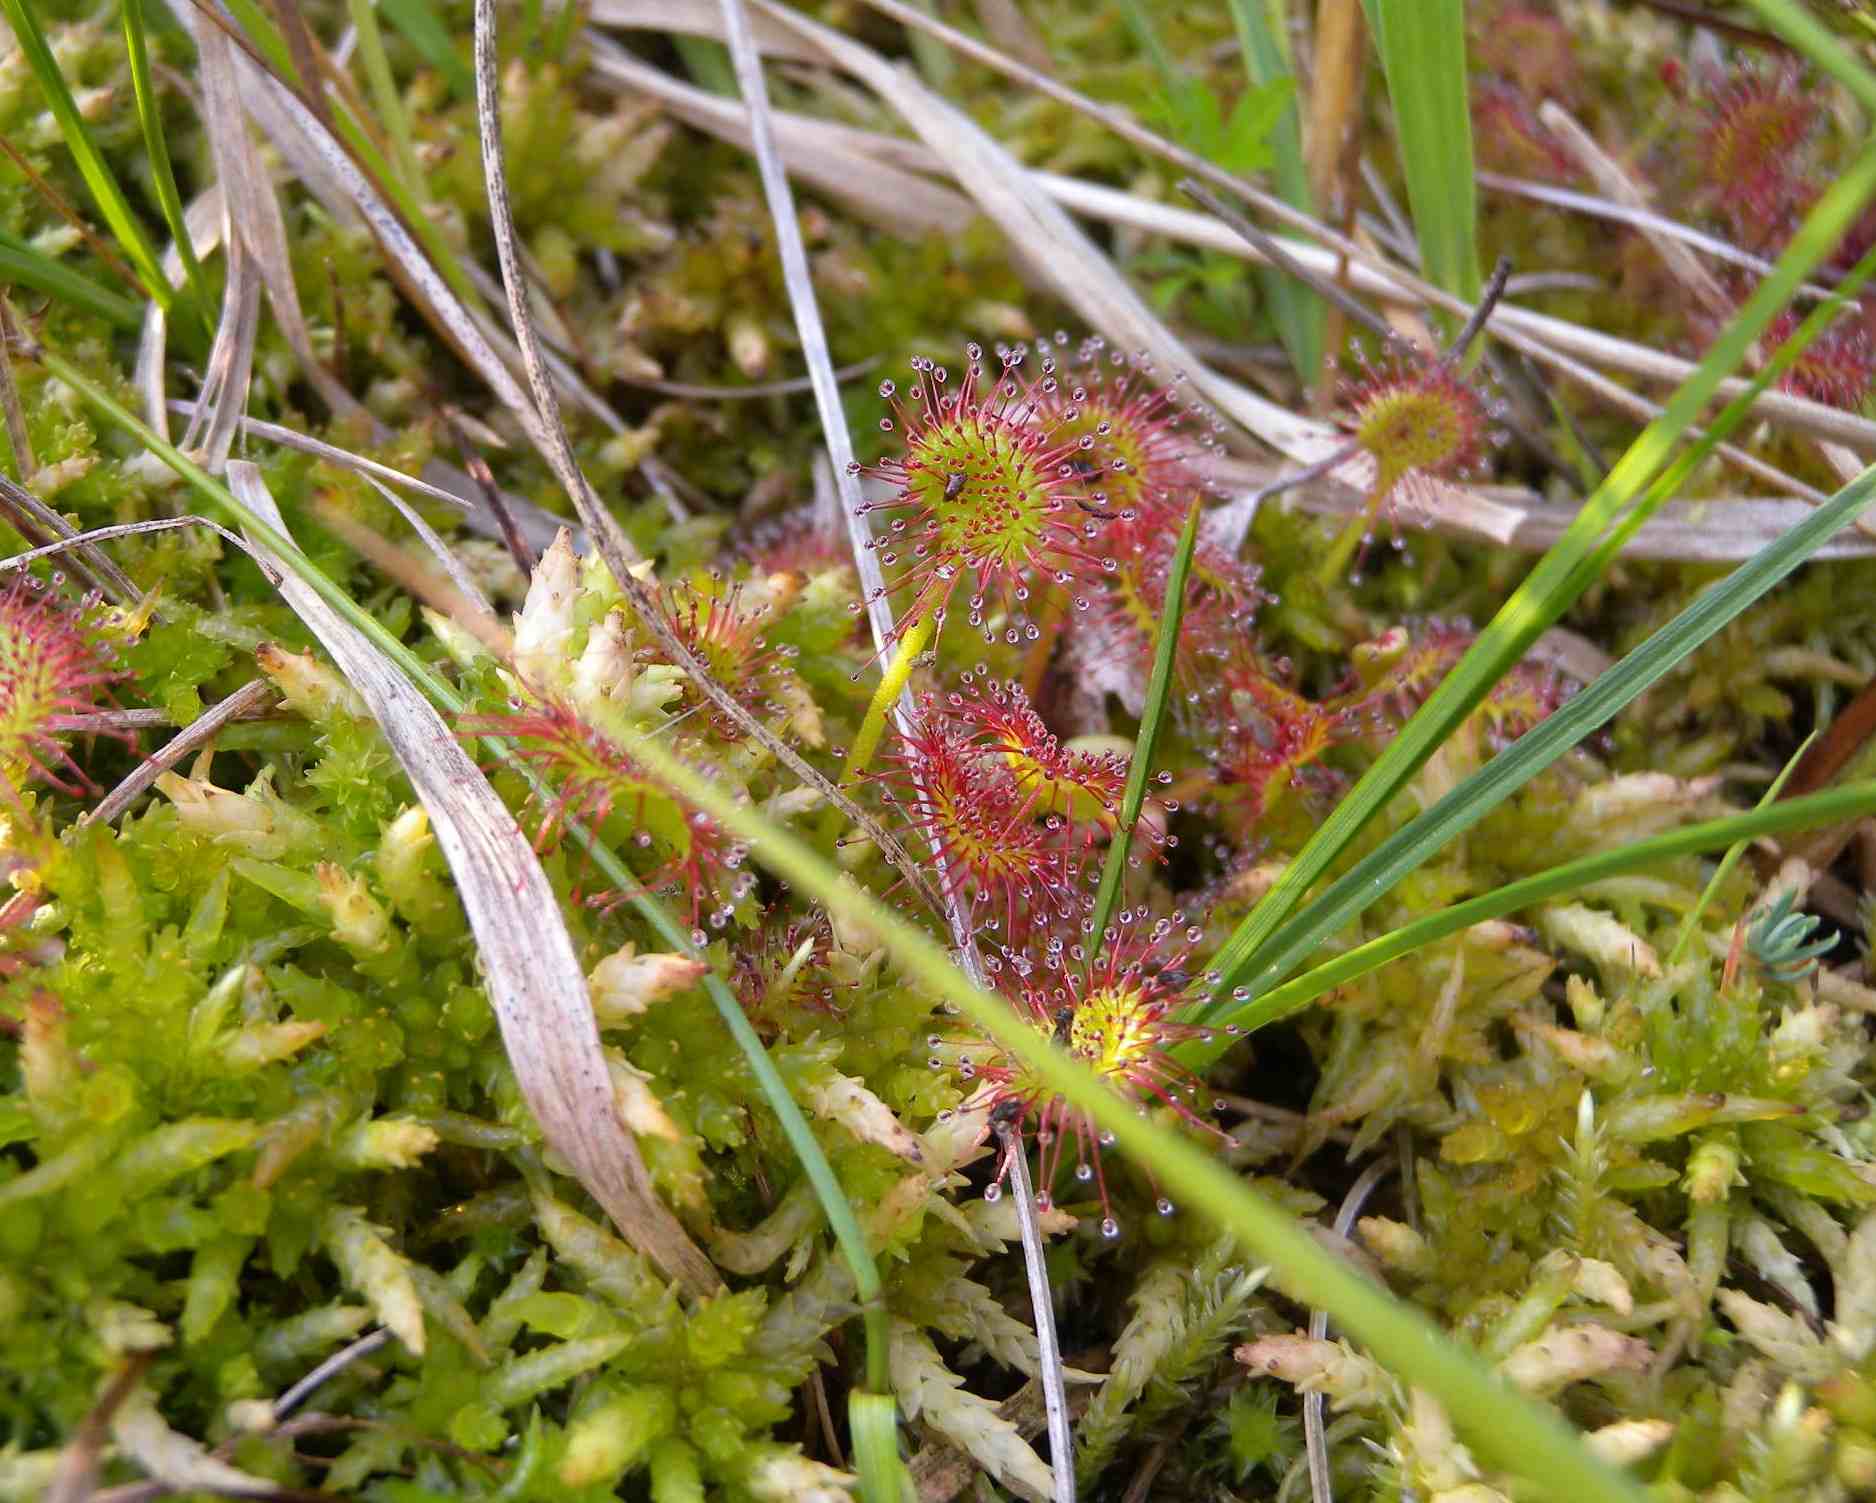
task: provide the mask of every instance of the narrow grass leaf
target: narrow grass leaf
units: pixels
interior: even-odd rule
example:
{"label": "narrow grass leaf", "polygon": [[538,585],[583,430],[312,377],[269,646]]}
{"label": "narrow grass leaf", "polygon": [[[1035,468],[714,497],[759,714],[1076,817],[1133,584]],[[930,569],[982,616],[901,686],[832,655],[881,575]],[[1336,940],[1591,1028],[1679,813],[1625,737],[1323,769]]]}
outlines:
{"label": "narrow grass leaf", "polygon": [[1697,599],[1582,692],[1424,812],[1414,818],[1334,882],[1255,954],[1233,963],[1214,963],[1221,975],[1214,995],[1230,995],[1247,984],[1253,996],[1244,1005],[1206,1008],[1199,1016],[1218,1027],[1241,1021],[1262,993],[1303,961],[1315,948],[1457,835],[1466,830],[1564,752],[1609,719],[1804,562],[1831,533],[1853,521],[1876,497],[1875,465],[1785,535]]}
{"label": "narrow grass leaf", "polygon": [[[1264,268],[1257,273],[1258,282],[1298,379],[1307,386],[1315,382],[1323,368],[1324,307],[1315,294],[1274,269]],[[1294,79],[1294,72],[1281,35],[1272,24],[1271,10],[1264,0],[1229,0],[1248,80],[1259,87]],[[1285,105],[1270,134],[1274,180],[1282,199],[1306,214],[1315,210],[1302,149],[1298,107],[1293,96]]]}
{"label": "narrow grass leaf", "polygon": [[1476,246],[1476,197],[1466,61],[1465,10],[1463,0],[1368,0],[1368,14],[1382,60],[1395,119],[1395,130],[1424,271],[1432,282],[1469,302],[1476,301],[1483,283]]}
{"label": "narrow grass leaf", "polygon": [[68,268],[4,231],[0,231],[0,282],[32,288],[111,322],[121,329],[138,329],[143,314],[139,304]]}
{"label": "narrow grass leaf", "polygon": [[391,148],[391,156],[405,191],[420,195],[424,192],[424,176],[416,156],[409,118],[394,78],[377,19],[376,0],[349,0],[349,10],[357,40],[357,48],[376,107]]}
{"label": "narrow grass leaf", "polygon": [[1169,1196],[1233,1232],[1251,1256],[1279,1268],[1300,1301],[1325,1308],[1339,1327],[1397,1373],[1440,1399],[1478,1457],[1529,1480],[1549,1496],[1578,1503],[1642,1503],[1643,1490],[1589,1454],[1557,1416],[1512,1390],[1419,1312],[1396,1300],[1323,1248],[1308,1230],[1247,1186],[1238,1175],[1180,1133],[1140,1113],[1089,1071],[1023,1023],[1006,1001],[972,984],[938,944],[891,909],[844,881],[831,864],[792,834],[726,794],[648,738],[633,736],[627,749],[656,776],[749,844],[755,858],[802,893],[875,931],[906,977],[958,1011],[1036,1074],[1046,1088],[1088,1112],[1138,1163],[1147,1164]]}
{"label": "narrow grass leaf", "polygon": [[1094,904],[1092,932],[1099,944],[1117,903],[1125,874],[1133,834],[1143,806],[1157,745],[1169,705],[1188,576],[1197,539],[1201,508],[1195,501],[1189,513],[1168,572],[1165,598],[1157,631],[1155,651],[1116,831],[1110,844]]}
{"label": "narrow grass leaf", "polygon": [[[1825,192],[1775,267],[1657,419],[1638,436],[1560,538],[1482,632],[1466,654],[1287,866],[1281,878],[1221,948],[1213,967],[1225,978],[1218,992],[1227,996],[1249,970],[1265,968],[1259,953],[1327,869],[1543,631],[1553,625],[1594,579],[1582,567],[1618,525],[1627,531],[1639,526],[1667,497],[1665,487],[1637,502],[1649,480],[1666,465],[1670,450],[1814,266],[1835,247],[1876,187],[1876,149],[1862,154]],[[1715,422],[1708,436],[1715,441],[1727,431]]]}
{"label": "narrow grass leaf", "polygon": [[131,208],[121,188],[92,137],[41,29],[34,5],[25,0],[0,0],[0,5],[30,69],[48,103],[65,142],[94,201],[141,281],[143,292],[167,311],[173,307],[176,291],[162,274],[158,251]]}
{"label": "narrow grass leaf", "polygon": [[461,100],[473,99],[474,81],[471,69],[457,51],[450,33],[426,0],[381,0],[380,7],[386,18],[427,64],[444,78],[454,96]]}
{"label": "narrow grass leaf", "polygon": [[197,317],[204,319],[212,300],[188,230],[169,151],[149,60],[143,0],[122,0],[122,18],[135,105],[142,131],[151,180],[163,218],[174,241]]}
{"label": "narrow grass leaf", "polygon": [[[1442,909],[1353,948],[1264,993],[1225,1020],[1243,1035],[1287,1016],[1328,993],[1430,943],[1489,920],[1503,917],[1604,880],[1647,870],[1669,860],[1728,847],[1730,853],[1757,838],[1859,818],[1876,811],[1876,782],[1860,782],[1819,794],[1760,806],[1753,811],[1689,826],[1565,864]],[[1186,1063],[1198,1069],[1230,1047],[1237,1035],[1219,1036],[1181,1052]]]}

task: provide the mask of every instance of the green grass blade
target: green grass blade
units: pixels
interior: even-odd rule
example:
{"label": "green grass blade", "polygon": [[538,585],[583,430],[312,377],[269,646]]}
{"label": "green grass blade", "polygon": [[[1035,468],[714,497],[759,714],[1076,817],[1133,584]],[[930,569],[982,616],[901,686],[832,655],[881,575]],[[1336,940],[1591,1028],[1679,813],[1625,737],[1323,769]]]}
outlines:
{"label": "green grass blade", "polygon": [[1642,1503],[1643,1490],[1589,1453],[1556,1416],[1500,1381],[1472,1354],[1441,1333],[1425,1315],[1392,1297],[1323,1248],[1307,1229],[1247,1186],[1238,1175],[1179,1132],[1149,1118],[1022,1020],[1006,1001],[971,984],[937,941],[843,878],[832,865],[797,837],[726,794],[650,738],[634,736],[627,748],[650,772],[750,845],[753,857],[798,891],[874,931],[905,976],[957,1010],[1075,1107],[1082,1108],[1138,1162],[1149,1165],[1168,1195],[1234,1233],[1250,1256],[1277,1266],[1297,1300],[1327,1310],[1339,1328],[1411,1384],[1425,1388],[1443,1404],[1476,1454],[1489,1464],[1518,1474],[1557,1499],[1580,1503]]}
{"label": "green grass blade", "polygon": [[141,324],[142,306],[72,270],[0,230],[0,282],[33,288],[109,321],[123,329],[134,330]]}
{"label": "green grass blade", "polygon": [[[1708,428],[1703,437],[1675,460],[1654,482],[1642,503],[1633,508],[1572,573],[1566,585],[1577,594],[1598,576],[1645,520],[1747,415],[1756,396],[1792,364],[1811,340],[1827,326],[1845,298],[1852,294],[1876,268],[1876,251],[1874,247],[1843,281],[1841,296],[1813,309],[1799,327]],[[1495,775],[1523,782],[1561,751],[1547,751],[1538,742],[1519,742],[1494,769]],[[1224,979],[1216,994],[1221,997],[1227,985],[1235,994],[1244,976],[1259,971],[1261,956],[1253,955],[1247,960],[1218,958],[1214,965]],[[1321,916],[1313,911],[1300,919],[1287,919],[1265,943],[1270,950],[1288,946],[1302,925],[1317,923]],[[1263,977],[1268,983],[1280,979],[1282,972]],[[1373,890],[1366,901],[1373,901],[1385,888]],[[1466,789],[1455,790],[1455,798],[1466,797]],[[1429,847],[1420,859],[1433,853]],[[1480,783],[1476,777],[1467,786]],[[1229,942],[1220,957],[1230,950]]]}
{"label": "green grass blade", "polygon": [[704,37],[688,34],[674,34],[671,38],[672,44],[692,82],[698,87],[717,94],[734,95],[736,90],[734,73],[727,48],[721,43]]}
{"label": "green grass blade", "polygon": [[[859,1222],[817,1140],[733,993],[713,970],[705,976],[705,989],[740,1049],[811,1183],[853,1279],[865,1320],[868,1386],[877,1393],[889,1392],[886,1317],[879,1274]],[[127,430],[188,482],[212,506],[253,534],[366,638],[446,714],[460,714],[465,706],[455,689],[317,567],[292,542],[251,511],[222,484],[157,435],[62,356],[46,351],[41,362],[101,412]],[[685,954],[696,953],[688,933],[605,845],[571,820],[567,826],[610,883],[633,895],[630,902],[672,949]],[[549,795],[538,776],[498,741],[484,741],[485,750]]]}
{"label": "green grass blade", "polygon": [[143,0],[122,0],[122,19],[134,97],[154,189],[164,221],[176,245],[192,303],[206,331],[207,312],[213,301],[186,225],[181,197],[175,178],[149,62]]}
{"label": "green grass blade", "polygon": [[[1388,802],[1542,632],[1552,625],[1597,576],[1585,565],[1608,554],[1601,546],[1613,529],[1621,537],[1640,525],[1669,494],[1664,485],[1642,499],[1644,487],[1667,463],[1671,449],[1808,274],[1834,248],[1876,188],[1876,149],[1865,151],[1824,193],[1777,263],[1658,418],[1640,434],[1580,510],[1574,521],[1482,632],[1467,653],[1287,866],[1277,883],[1227,941],[1213,963],[1227,977],[1242,978],[1252,960],[1370,819]],[[1711,438],[1723,437],[1726,430],[1718,420],[1710,428]],[[1239,981],[1229,979],[1219,990],[1226,996]]]}
{"label": "green grass blade", "polygon": [[1427,279],[1468,302],[1476,301],[1483,283],[1476,245],[1476,197],[1466,61],[1465,8],[1463,0],[1367,0],[1366,7],[1385,71],[1408,198]]}
{"label": "green grass blade", "polygon": [[[1289,1015],[1331,991],[1417,949],[1482,922],[1508,915],[1610,878],[1646,870],[1667,860],[1729,847],[1728,855],[1756,838],[1858,818],[1876,811],[1876,783],[1867,781],[1780,803],[1764,803],[1753,811],[1693,825],[1569,863],[1440,910],[1354,948],[1266,992],[1230,1020],[1244,1034]],[[1231,1046],[1234,1038],[1218,1037],[1192,1050],[1187,1062],[1199,1067]]]}
{"label": "green grass blade", "polygon": [[[1794,362],[1805,347],[1830,323],[1840,306],[1876,269],[1875,247],[1844,278],[1839,296],[1815,307],[1795,331],[1716,418],[1699,441],[1684,452],[1655,481],[1641,503],[1631,510],[1571,575],[1567,585],[1573,593],[1588,587],[1647,518],[1747,415],[1756,396]],[[1562,753],[1541,743],[1520,741],[1492,771],[1516,787]],[[1261,972],[1261,955],[1252,955],[1247,961],[1214,962],[1224,980],[1215,995],[1221,996],[1228,985],[1235,995],[1246,974],[1259,974],[1267,985],[1287,972]],[[1265,944],[1271,953],[1283,948],[1299,965],[1304,957],[1290,946],[1304,926],[1318,925],[1325,915],[1313,909],[1301,918],[1287,919]],[[1456,809],[1475,784],[1481,790],[1486,786],[1477,776],[1453,794]],[[1391,844],[1374,853],[1368,860],[1378,863]],[[1372,902],[1386,887],[1372,889],[1366,901]],[[1425,860],[1437,846],[1425,848],[1418,859]],[[1390,887],[1410,866],[1388,881]],[[1646,652],[1651,644],[1643,644],[1636,652]],[[1392,839],[1405,840],[1405,829]],[[1509,792],[1495,796],[1492,806]],[[1333,931],[1317,929],[1319,937]]]}
{"label": "green grass blade", "polygon": [[1094,905],[1092,931],[1098,944],[1113,913],[1123,883],[1132,838],[1144,801],[1156,748],[1169,703],[1189,572],[1196,544],[1201,513],[1197,502],[1192,506],[1169,569],[1165,597],[1155,643],[1155,653],[1115,834],[1110,844]]}
{"label": "green grass blade", "polygon": [[1806,9],[1790,0],[1749,0],[1763,21],[1816,66],[1845,86],[1868,114],[1876,115],[1876,75],[1866,66]]}
{"label": "green grass blade", "polygon": [[862,1478],[863,1496],[868,1478],[892,1479],[885,1496],[889,1503],[912,1503],[917,1496],[909,1472],[900,1456],[896,1405],[889,1394],[853,1389],[848,1402],[850,1445],[856,1470]]}
{"label": "green grass blade", "polygon": [[168,313],[175,303],[175,292],[162,273],[158,252],[131,208],[116,179],[93,140],[42,32],[33,6],[25,0],[0,0],[0,5],[30,69],[44,95],[89,192],[141,282],[143,292]]}
{"label": "green grass blade", "polygon": [[1227,995],[1247,983],[1252,995],[1245,1003],[1205,1009],[1202,1020],[1220,1026],[1241,1021],[1261,994],[1297,966],[1320,944],[1454,837],[1474,824],[1544,767],[1605,722],[1785,577],[1876,499],[1876,466],[1872,466],[1820,507],[1701,596],[1573,699],[1392,836],[1328,887],[1293,923],[1286,924],[1265,949],[1223,972],[1217,990]]}
{"label": "green grass blade", "polygon": [[416,156],[409,120],[394,78],[378,24],[376,0],[350,0],[349,9],[357,39],[357,48],[373,98],[390,144],[391,159],[401,184],[408,192],[419,194],[423,191],[424,177]]}
{"label": "green grass blade", "polygon": [[[1273,268],[1258,268],[1257,280],[1297,377],[1306,386],[1313,385],[1323,370],[1324,307],[1317,294]],[[1275,26],[1267,0],[1229,0],[1248,79],[1260,87],[1295,78],[1282,35]],[[1314,203],[1302,150],[1298,105],[1293,95],[1282,111],[1268,139],[1274,155],[1273,178],[1282,199],[1305,213],[1314,213]]]}
{"label": "green grass blade", "polygon": [[445,79],[453,95],[460,100],[472,100],[475,92],[472,71],[455,48],[450,33],[426,0],[381,0],[381,8],[387,20],[419,54],[425,62]]}

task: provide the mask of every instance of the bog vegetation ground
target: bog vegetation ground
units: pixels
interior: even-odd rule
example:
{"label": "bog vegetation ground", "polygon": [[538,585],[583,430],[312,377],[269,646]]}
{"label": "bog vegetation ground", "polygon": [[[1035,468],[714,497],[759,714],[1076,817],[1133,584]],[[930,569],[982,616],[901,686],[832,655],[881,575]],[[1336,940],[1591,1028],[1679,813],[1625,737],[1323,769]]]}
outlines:
{"label": "bog vegetation ground", "polygon": [[1865,17],[1831,6],[1614,3],[867,3],[91,5],[0,0],[0,471],[0,1498],[730,1499],[1289,1498],[1832,1500],[1876,1495],[1876,900],[1875,421],[1875,47]]}

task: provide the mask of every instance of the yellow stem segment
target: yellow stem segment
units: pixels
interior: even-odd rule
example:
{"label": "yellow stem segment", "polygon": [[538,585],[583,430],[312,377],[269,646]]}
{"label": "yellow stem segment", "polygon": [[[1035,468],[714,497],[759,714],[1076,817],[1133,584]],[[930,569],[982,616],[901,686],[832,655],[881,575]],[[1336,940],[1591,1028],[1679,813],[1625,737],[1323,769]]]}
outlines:
{"label": "yellow stem segment", "polygon": [[928,610],[906,627],[893,657],[887,665],[847,757],[841,780],[843,784],[851,782],[869,765],[881,741],[889,713],[903,691],[916,661],[930,643],[936,629],[936,610]]}
{"label": "yellow stem segment", "polygon": [[1327,587],[1341,580],[1358,548],[1366,538],[1370,537],[1378,519],[1381,504],[1386,494],[1378,485],[1368,504],[1361,512],[1353,516],[1336,538],[1316,573],[1316,580]]}

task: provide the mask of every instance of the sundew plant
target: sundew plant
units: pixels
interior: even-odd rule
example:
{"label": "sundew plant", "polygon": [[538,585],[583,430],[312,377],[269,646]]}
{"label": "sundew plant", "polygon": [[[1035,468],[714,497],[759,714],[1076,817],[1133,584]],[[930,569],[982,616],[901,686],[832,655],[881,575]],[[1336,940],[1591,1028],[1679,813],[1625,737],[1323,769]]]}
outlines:
{"label": "sundew plant", "polygon": [[1876,419],[1876,28],[1844,6],[1398,0],[1222,5],[721,0],[636,5],[0,3],[0,1503],[206,1498],[817,1503],[1000,1499],[1836,1502],[1876,1495]]}

